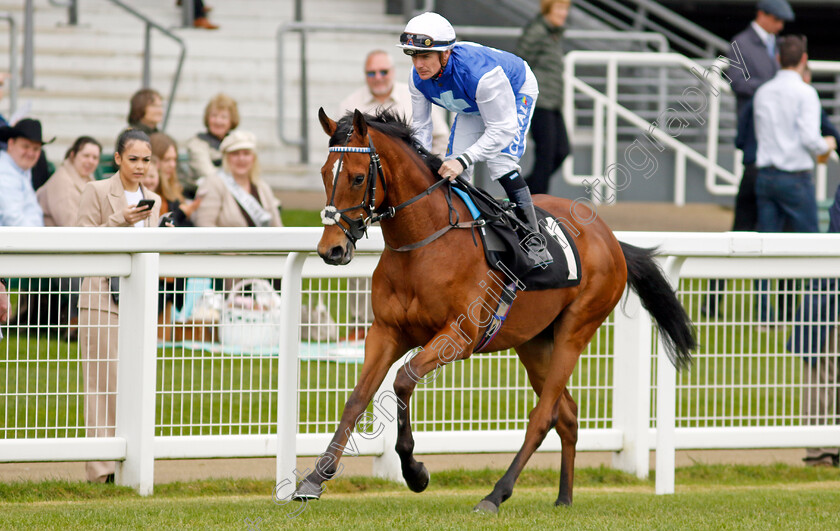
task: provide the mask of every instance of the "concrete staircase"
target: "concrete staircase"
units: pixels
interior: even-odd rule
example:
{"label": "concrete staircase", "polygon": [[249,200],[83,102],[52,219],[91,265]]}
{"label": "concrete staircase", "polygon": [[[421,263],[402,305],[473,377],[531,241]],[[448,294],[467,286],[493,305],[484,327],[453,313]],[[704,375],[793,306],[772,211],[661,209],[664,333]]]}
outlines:
{"label": "concrete staircase", "polygon": [[[301,165],[299,148],[282,144],[277,134],[277,28],[293,20],[293,0],[209,0],[211,19],[222,27],[217,31],[179,28],[180,10],[173,0],[146,0],[134,3],[135,8],[181,37],[187,46],[187,56],[166,131],[181,143],[203,128],[202,120],[205,103],[218,92],[224,92],[237,99],[241,116],[240,129],[253,131],[259,139],[259,155],[264,177],[276,188],[297,189],[321,189],[318,167],[325,158],[326,139],[317,121],[317,108],[322,106],[333,116],[341,99],[364,82],[362,72],[365,53],[374,47],[392,49],[397,36],[338,33],[319,33],[308,36],[307,46],[310,109],[300,109],[300,44],[297,35],[287,37],[282,66],[286,75],[283,128],[289,136],[298,137],[301,116],[307,117],[311,134],[310,165]],[[55,143],[46,147],[48,158],[58,165],[67,147],[80,135],[92,135],[103,143],[106,152],[111,152],[117,135],[126,125],[130,97],[142,84],[142,72],[144,23],[107,0],[80,1],[79,26],[67,26],[66,9],[54,7],[45,0],[37,0],[35,16],[35,88],[19,91],[18,107],[31,103],[30,115],[43,121],[45,136],[58,136]],[[304,21],[343,24],[402,24],[402,18],[385,15],[385,0],[307,0],[304,4]],[[175,72],[179,47],[165,35],[152,30],[152,86],[167,97]],[[21,1],[0,0],[0,11],[9,11],[23,28],[23,9]],[[395,54],[398,80],[408,76],[410,62]],[[8,39],[0,38],[0,68],[8,68]],[[0,103],[0,112],[7,114],[8,102]]]}

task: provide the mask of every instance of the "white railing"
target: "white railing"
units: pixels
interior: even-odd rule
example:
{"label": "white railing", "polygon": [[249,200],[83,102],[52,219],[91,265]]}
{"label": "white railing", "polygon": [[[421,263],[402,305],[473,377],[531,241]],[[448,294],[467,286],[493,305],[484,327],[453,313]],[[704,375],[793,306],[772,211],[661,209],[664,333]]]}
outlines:
{"label": "white railing", "polygon": [[[685,205],[686,162],[690,160],[705,169],[706,188],[713,194],[735,195],[740,177],[718,165],[718,134],[720,114],[719,94],[731,92],[730,87],[713,72],[705,77],[706,68],[682,55],[670,53],[598,52],[573,51],[566,55],[564,63],[564,113],[570,138],[574,139],[578,127],[575,118],[575,95],[579,92],[594,101],[594,115],[592,129],[592,173],[588,175],[575,174],[573,158],[563,166],[564,179],[571,184],[592,186],[592,200],[598,202],[608,195],[615,198],[615,186],[609,193],[606,175],[618,164],[633,175],[648,174],[658,163],[659,152],[652,139],[674,151],[676,156],[674,202],[678,205]],[[634,112],[619,104],[619,67],[648,66],[679,68],[705,78],[705,83],[697,79],[683,90],[682,98],[662,113],[656,122],[651,123]],[[707,128],[706,151],[703,155],[677,139],[682,129],[694,125],[678,115],[691,111],[694,120]],[[606,67],[606,93],[602,93],[577,77],[575,69],[582,65],[602,65]],[[638,138],[625,152],[622,160],[618,160],[618,123],[619,117],[639,130]],[[635,159],[630,154],[632,149],[636,150]],[[725,184],[718,183],[718,178],[723,179]]]}
{"label": "white railing", "polygon": [[[118,481],[148,495],[152,490],[155,458],[277,456],[277,483],[294,477],[296,455],[317,455],[327,447],[359,369],[359,344],[316,339],[318,323],[300,326],[302,304],[322,303],[343,329],[370,324],[348,314],[347,287],[341,277],[370,277],[383,243],[379,230],[359,242],[360,255],[348,267],[327,266],[312,254],[321,229],[2,229],[0,277],[121,276],[117,413],[114,437],[85,438],[80,402],[84,395],[75,344],[60,342],[55,353],[44,346],[48,341],[4,325],[4,343],[0,345],[1,461],[119,460]],[[620,240],[640,246],[659,246],[665,268],[697,326],[701,349],[691,370],[677,375],[655,344],[650,320],[633,295],[608,320],[583,355],[569,385],[580,406],[580,450],[616,451],[615,465],[646,478],[649,450],[657,449],[657,493],[673,492],[674,449],[831,446],[840,441],[840,426],[809,426],[799,409],[806,384],[799,356],[786,353],[780,335],[802,322],[788,321],[768,334],[755,328],[762,323],[754,316],[755,296],[766,294],[781,302],[787,290],[759,288],[749,279],[832,278],[840,268],[840,235],[728,233],[618,233]],[[419,386],[411,403],[417,452],[440,453],[518,451],[530,411],[536,401],[522,369],[511,351],[478,356],[447,368],[434,381]],[[156,297],[159,277],[203,277],[221,278],[282,278],[279,347],[267,352],[239,352],[223,339],[203,344],[157,342],[162,329],[184,326],[167,322],[159,325]],[[400,473],[394,457],[394,404],[387,379],[376,398],[381,437],[355,437],[352,454],[376,455],[376,474],[396,478]],[[699,309],[706,299],[721,294],[721,319],[703,318]],[[551,432],[539,450],[559,451],[560,439]],[[725,288],[710,289],[708,279],[729,279]],[[807,285],[793,294],[807,293]]]}
{"label": "white railing", "polygon": [[[566,55],[564,63],[564,114],[569,135],[573,143],[592,143],[591,174],[575,173],[574,154],[563,166],[563,176],[567,183],[587,187],[594,202],[603,202],[604,198],[617,199],[623,187],[608,184],[615,178],[613,167],[620,166],[634,177],[643,175],[648,179],[659,165],[660,151],[656,144],[675,153],[674,185],[674,204],[684,206],[686,199],[686,165],[689,161],[704,169],[706,190],[713,195],[735,196],[742,172],[741,151],[735,150],[732,172],[719,164],[720,102],[721,94],[731,94],[731,88],[719,72],[727,67],[727,61],[721,57],[708,68],[682,55],[673,53],[583,51],[572,51]],[[629,80],[618,70],[624,67],[644,67],[675,68],[691,74],[682,93],[677,97],[663,97],[663,83],[658,86],[660,116],[652,122],[621,104],[620,87]],[[606,72],[605,91],[600,91],[579,77],[579,67],[594,65],[604,67]],[[701,153],[678,138],[683,130],[690,130],[697,127],[706,127],[705,153]],[[619,120],[632,126],[637,132],[635,140],[619,158]],[[827,163],[817,164],[815,173],[817,199],[827,199]],[[840,74],[840,62],[812,60],[809,64],[815,74]],[[592,125],[583,126],[578,123],[585,116],[575,107],[582,102],[578,95],[593,102]],[[836,154],[832,153],[833,160],[837,160]]]}

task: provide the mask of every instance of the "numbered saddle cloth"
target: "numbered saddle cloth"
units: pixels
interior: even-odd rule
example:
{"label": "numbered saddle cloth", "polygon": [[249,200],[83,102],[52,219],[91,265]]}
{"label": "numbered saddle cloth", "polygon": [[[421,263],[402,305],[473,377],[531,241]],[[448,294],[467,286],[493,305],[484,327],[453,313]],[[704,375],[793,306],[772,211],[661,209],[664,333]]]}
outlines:
{"label": "numbered saddle cloth", "polygon": [[506,269],[505,274],[515,276],[527,290],[555,289],[575,286],[580,283],[580,257],[573,238],[563,224],[546,211],[538,207],[535,208],[543,239],[554,261],[544,268],[540,267],[533,268],[533,262],[527,253],[524,243],[527,238],[535,236],[524,231],[521,223],[516,220],[514,214],[509,212],[485,192],[469,185],[463,187],[460,182],[452,188],[467,205],[474,218],[485,222],[476,229],[481,236],[487,262],[493,268],[499,270]]}

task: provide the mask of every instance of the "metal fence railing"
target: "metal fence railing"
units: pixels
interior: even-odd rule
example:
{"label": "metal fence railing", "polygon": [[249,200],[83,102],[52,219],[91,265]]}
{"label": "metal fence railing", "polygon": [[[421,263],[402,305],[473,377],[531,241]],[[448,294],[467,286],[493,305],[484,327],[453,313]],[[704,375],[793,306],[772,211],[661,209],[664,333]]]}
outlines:
{"label": "metal fence railing", "polygon": [[[367,305],[371,276],[383,244],[379,230],[359,242],[359,255],[348,265],[337,269],[308,254],[318,240],[320,229],[5,229],[1,276],[11,279],[12,323],[0,326],[0,454],[5,461],[80,460],[117,460],[122,463],[117,481],[151,493],[155,459],[170,458],[278,456],[278,482],[292,474],[295,455],[316,455],[328,445],[361,368],[364,342],[357,337],[371,323]],[[650,320],[630,295],[604,324],[581,357],[568,386],[579,405],[580,436],[578,450],[616,451],[618,467],[646,477],[651,449],[657,449],[657,492],[673,492],[673,451],[680,448],[801,447],[836,443],[840,430],[833,416],[805,412],[805,401],[813,382],[803,356],[824,362],[838,355],[836,341],[840,295],[836,284],[810,282],[840,271],[840,236],[826,235],[619,233],[621,240],[644,246],[660,245],[664,265],[696,327],[700,346],[691,369],[678,375],[659,351]],[[438,377],[418,387],[412,399],[412,421],[418,453],[517,451],[536,398],[513,351],[478,355],[443,369]],[[112,320],[79,320],[79,338],[74,338],[72,315],[74,287],[63,279],[93,276],[119,277],[120,314]],[[393,449],[393,433],[374,440],[357,438],[358,452],[385,462]],[[115,335],[97,361],[90,358],[91,343],[104,341],[109,333]],[[821,329],[830,332],[818,347],[801,339]],[[115,402],[115,416],[101,415],[89,403],[108,404]],[[540,450],[558,451],[560,439],[551,432]],[[90,381],[115,375],[116,384],[91,389]],[[815,299],[824,305],[812,315],[801,313]],[[777,310],[764,320],[763,307]],[[827,386],[835,395],[840,387],[836,382]],[[391,389],[386,380],[377,397]],[[83,282],[80,297],[90,295]]]}

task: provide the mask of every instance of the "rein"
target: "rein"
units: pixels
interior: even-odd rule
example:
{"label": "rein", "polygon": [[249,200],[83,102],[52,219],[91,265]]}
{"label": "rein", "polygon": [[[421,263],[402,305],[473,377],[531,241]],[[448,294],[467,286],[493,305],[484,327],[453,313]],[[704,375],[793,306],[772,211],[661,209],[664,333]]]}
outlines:
{"label": "rein", "polygon": [[[376,208],[376,179],[381,180],[384,193],[387,194],[387,187],[379,155],[369,134],[367,147],[346,146],[353,132],[352,126],[342,146],[329,147],[329,152],[341,153],[335,170],[330,201],[320,213],[323,225],[338,225],[353,245],[363,236],[367,236],[367,231],[371,224],[395,217],[396,213],[414,203],[428,196],[440,187],[451,183],[446,179],[440,179],[418,194],[396,206],[388,207],[381,211]],[[335,194],[345,153],[368,153],[370,157],[369,169],[367,179],[368,185],[361,202],[357,205],[339,210],[334,206]],[[451,195],[451,186],[447,186],[445,196],[449,211],[449,220],[446,226],[420,241],[397,248],[393,248],[386,244],[388,249],[398,252],[407,252],[424,246],[436,240],[453,228],[468,229],[485,224],[483,220],[477,220],[466,222],[459,222],[459,216],[452,204]],[[363,213],[358,219],[351,218],[345,213],[357,209],[362,209]],[[343,220],[348,226],[341,225]]]}

